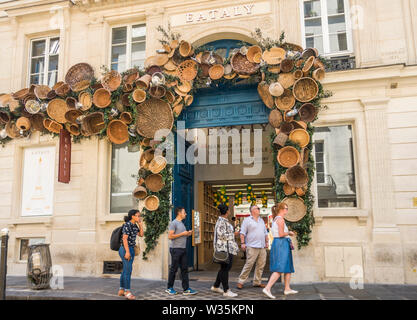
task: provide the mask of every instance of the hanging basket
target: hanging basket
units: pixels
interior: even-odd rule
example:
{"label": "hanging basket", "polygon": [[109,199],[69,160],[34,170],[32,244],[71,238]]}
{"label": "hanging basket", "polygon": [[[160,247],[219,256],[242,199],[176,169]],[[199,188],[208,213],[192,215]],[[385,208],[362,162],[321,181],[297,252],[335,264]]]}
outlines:
{"label": "hanging basket", "polygon": [[147,196],[147,191],[145,187],[139,185],[134,189],[133,194],[133,196],[138,199],[141,200],[146,198]]}
{"label": "hanging basket", "polygon": [[224,74],[224,69],[223,65],[217,64],[210,67],[209,71],[209,75],[212,80],[217,80],[221,78]]}
{"label": "hanging basket", "polygon": [[276,47],[272,47],[271,49],[264,51],[262,57],[265,62],[269,65],[277,65],[281,63],[285,58],[286,52],[283,48]]}
{"label": "hanging basket", "polygon": [[294,78],[297,80],[303,77],[304,76],[304,72],[303,74],[302,70],[299,70],[299,69],[295,71],[294,74]]}
{"label": "hanging basket", "polygon": [[192,60],[185,60],[185,61],[181,63],[178,67],[178,74],[180,79],[183,80],[189,81],[194,79],[197,75],[197,69],[196,62],[195,62]]}
{"label": "hanging basket", "polygon": [[191,44],[189,42],[185,41],[181,41],[179,45],[179,51],[180,55],[184,57],[188,57],[190,55],[192,48]]}
{"label": "hanging basket", "polygon": [[83,114],[80,110],[73,109],[69,109],[65,114],[65,117],[66,121],[74,124],[76,123],[76,119]]}
{"label": "hanging basket", "polygon": [[101,82],[104,88],[111,92],[115,91],[121,84],[122,80],[121,76],[119,72],[115,70],[110,70],[112,71],[107,72],[102,79]]}
{"label": "hanging basket", "polygon": [[279,97],[276,97],[275,100],[275,104],[277,108],[283,111],[286,111],[291,109],[295,104],[295,99],[290,89],[285,89],[283,94]]}
{"label": "hanging basket", "polygon": [[193,96],[191,95],[187,95],[184,97],[184,101],[186,106],[190,106],[192,104],[193,100]]}
{"label": "hanging basket", "polygon": [[300,155],[297,149],[291,146],[287,146],[280,149],[277,156],[278,163],[283,167],[287,168],[291,167],[295,165],[299,162],[300,158]]}
{"label": "hanging basket", "polygon": [[301,102],[308,102],[314,99],[317,95],[319,91],[318,85],[314,79],[308,77],[304,77],[296,81],[293,87],[293,94],[296,99]]}
{"label": "hanging basket", "polygon": [[154,157],[155,150],[154,150],[151,148],[144,151],[143,156],[144,154],[144,159],[148,162],[152,161]]}
{"label": "hanging basket", "polygon": [[82,123],[82,128],[86,134],[91,135],[97,134],[102,130],[105,128],[104,117],[103,113],[101,112],[95,112],[90,114],[89,114],[83,118]]}
{"label": "hanging basket", "polygon": [[61,97],[65,97],[69,92],[71,89],[69,85],[65,83],[61,85],[56,89],[55,90],[56,94]]}
{"label": "hanging basket", "polygon": [[10,120],[10,116],[7,112],[1,111],[0,112],[0,124],[5,124],[9,122]]}
{"label": "hanging basket", "polygon": [[37,98],[42,100],[47,98],[48,93],[51,91],[51,87],[50,89],[49,86],[43,85],[37,85],[34,90],[34,94],[35,94]]}
{"label": "hanging basket", "polygon": [[299,115],[301,120],[306,122],[310,122],[314,120],[316,116],[316,109],[314,105],[310,103],[307,103],[302,105],[299,111]]}
{"label": "hanging basket", "polygon": [[280,73],[278,81],[282,86],[285,89],[287,89],[294,85],[295,81],[295,78],[293,73]]}
{"label": "hanging basket", "polygon": [[305,129],[295,129],[290,133],[289,138],[290,140],[296,143],[302,148],[307,146],[310,141],[310,137],[308,133]]}
{"label": "hanging basket", "polygon": [[132,84],[137,80],[139,76],[139,71],[138,73],[137,69],[131,69],[125,72],[127,73],[123,76],[123,82],[126,84]]}
{"label": "hanging basket", "polygon": [[273,143],[278,145],[282,147],[282,145],[283,147],[288,139],[288,135],[283,133],[284,132],[278,132],[276,137],[273,142]]}
{"label": "hanging basket", "polygon": [[67,130],[72,135],[76,136],[80,135],[80,129],[78,125],[77,124],[67,123],[65,126]]}
{"label": "hanging basket", "polygon": [[167,165],[167,161],[165,157],[161,156],[155,156],[152,160],[149,165],[149,169],[152,173],[156,174],[161,172],[166,166]]}
{"label": "hanging basket", "polygon": [[12,97],[17,100],[23,100],[26,96],[30,94],[29,89],[30,88],[26,88],[22,89],[12,94]]}
{"label": "hanging basket", "polygon": [[58,99],[51,100],[48,104],[47,109],[47,113],[49,117],[55,120],[60,123],[65,123],[66,121],[65,114],[68,110],[69,109],[65,101],[65,100],[57,98]]}
{"label": "hanging basket", "polygon": [[131,123],[133,119],[131,113],[129,112],[122,112],[120,115],[120,120],[126,124],[127,124],[127,125]]}
{"label": "hanging basket", "polygon": [[111,92],[104,88],[101,88],[96,91],[95,92],[93,96],[93,102],[96,107],[101,108],[105,108],[110,105],[111,101]]}
{"label": "hanging basket", "polygon": [[317,81],[322,81],[325,77],[325,70],[323,68],[319,68],[315,70],[314,70],[312,74],[313,79],[315,79]]}
{"label": "hanging basket", "polygon": [[[94,70],[89,64],[85,63],[80,63],[71,67],[67,72],[65,78],[65,82],[71,87],[72,91],[76,92],[81,91],[89,87],[90,83],[94,76]],[[56,90],[58,95],[60,95],[57,90]]]}
{"label": "hanging basket", "polygon": [[161,129],[166,129],[171,130],[172,128],[174,119],[172,111],[169,104],[161,99],[151,98],[142,103],[138,109],[138,115],[136,121],[136,129],[139,134],[144,137],[150,138],[154,138],[156,132]]}
{"label": "hanging basket", "polygon": [[167,90],[165,96],[166,100],[171,104],[175,101],[175,96],[171,91]]}
{"label": "hanging basket", "polygon": [[286,220],[290,222],[295,222],[299,221],[306,215],[307,209],[303,201],[300,199],[292,197],[288,197],[283,200],[283,201],[288,207],[288,211],[286,216],[285,219]]}
{"label": "hanging basket", "polygon": [[313,66],[315,61],[315,57],[314,56],[310,56],[306,61],[302,69],[303,73],[307,73]]}
{"label": "hanging basket", "polygon": [[119,120],[113,120],[108,124],[107,131],[107,135],[110,141],[115,144],[122,144],[128,141],[129,139],[128,128],[126,124],[123,121]]}
{"label": "hanging basket", "polygon": [[145,90],[149,87],[152,77],[150,74],[145,74],[136,81],[136,87],[139,89]]}
{"label": "hanging basket", "polygon": [[43,120],[43,124],[45,128],[49,131],[54,133],[58,133],[59,134],[61,129],[63,129],[63,125],[53,120],[46,118]]}
{"label": "hanging basket", "polygon": [[285,174],[287,181],[288,184],[294,187],[298,187],[300,188],[305,186],[308,182],[308,175],[305,169],[298,165],[294,165],[296,166],[291,167],[287,170]]}
{"label": "hanging basket", "polygon": [[155,98],[161,98],[165,96],[166,92],[166,90],[164,86],[152,86],[148,91],[151,96]]}
{"label": "hanging basket", "polygon": [[82,106],[80,110],[85,111],[89,110],[91,108],[92,104],[92,97],[90,93],[85,91],[79,94],[78,98],[79,104],[80,102]]}
{"label": "hanging basket", "polygon": [[[146,93],[144,90],[140,89],[135,89],[132,94],[132,97],[135,102],[140,103],[144,102],[146,99]],[[130,104],[128,97],[127,95],[127,101],[125,101],[122,103],[126,106],[129,106]],[[127,105],[126,104],[127,102]]]}
{"label": "hanging basket", "polygon": [[165,69],[169,71],[175,71],[177,68],[177,66],[173,63],[174,62],[170,59],[164,66]]}
{"label": "hanging basket", "polygon": [[158,209],[159,207],[159,198],[153,195],[149,196],[144,200],[144,205],[146,209],[150,211],[154,211]]}
{"label": "hanging basket", "polygon": [[16,127],[20,130],[26,131],[30,129],[31,127],[31,123],[29,119],[29,118],[22,116],[23,117],[19,117],[16,122]]}
{"label": "hanging basket", "polygon": [[259,46],[255,45],[250,47],[249,48],[246,56],[249,62],[253,63],[257,63],[261,62],[259,60],[262,55],[262,50]]}
{"label": "hanging basket", "polygon": [[274,99],[270,93],[268,84],[264,81],[263,81],[258,84],[257,89],[258,93],[261,98],[263,102],[268,108],[272,109],[274,106]]}
{"label": "hanging basket", "polygon": [[249,61],[246,56],[242,55],[239,51],[232,56],[231,61],[231,65],[234,72],[241,75],[250,75],[256,73],[256,72],[260,67],[260,65]]}
{"label": "hanging basket", "polygon": [[162,176],[159,174],[150,174],[145,180],[145,184],[148,189],[153,192],[159,192],[164,186],[164,184]]}
{"label": "hanging basket", "polygon": [[280,111],[276,109],[273,109],[270,113],[268,119],[268,120],[272,127],[277,128],[279,128],[282,121],[282,115]]}

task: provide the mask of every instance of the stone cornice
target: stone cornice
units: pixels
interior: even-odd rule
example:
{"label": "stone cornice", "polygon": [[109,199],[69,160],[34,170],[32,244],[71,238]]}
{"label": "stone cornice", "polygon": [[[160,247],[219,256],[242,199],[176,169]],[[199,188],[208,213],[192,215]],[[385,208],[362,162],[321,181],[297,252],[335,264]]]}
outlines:
{"label": "stone cornice", "polygon": [[5,12],[9,18],[41,13],[59,9],[68,8],[72,6],[72,2],[68,0],[26,0],[22,1],[12,1],[0,4],[0,10]]}

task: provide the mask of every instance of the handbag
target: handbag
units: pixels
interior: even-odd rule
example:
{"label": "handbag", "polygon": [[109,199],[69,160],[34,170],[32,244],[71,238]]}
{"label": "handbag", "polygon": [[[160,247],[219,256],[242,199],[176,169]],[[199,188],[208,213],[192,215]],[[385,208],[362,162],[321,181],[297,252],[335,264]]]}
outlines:
{"label": "handbag", "polygon": [[227,242],[227,252],[223,251],[217,251],[216,249],[217,237],[217,233],[215,229],[215,241],[214,245],[213,262],[216,263],[228,263],[229,259],[229,252],[228,239]]}

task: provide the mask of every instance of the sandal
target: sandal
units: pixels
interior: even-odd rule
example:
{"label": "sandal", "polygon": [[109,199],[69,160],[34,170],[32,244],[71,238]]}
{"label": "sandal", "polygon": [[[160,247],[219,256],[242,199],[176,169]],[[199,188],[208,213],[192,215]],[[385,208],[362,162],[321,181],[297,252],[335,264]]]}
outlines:
{"label": "sandal", "polygon": [[122,296],[120,297],[124,296],[125,291],[122,289],[121,288],[118,292],[118,296]]}
{"label": "sandal", "polygon": [[136,298],[131,292],[127,292],[124,294],[125,296],[128,300],[135,300]]}

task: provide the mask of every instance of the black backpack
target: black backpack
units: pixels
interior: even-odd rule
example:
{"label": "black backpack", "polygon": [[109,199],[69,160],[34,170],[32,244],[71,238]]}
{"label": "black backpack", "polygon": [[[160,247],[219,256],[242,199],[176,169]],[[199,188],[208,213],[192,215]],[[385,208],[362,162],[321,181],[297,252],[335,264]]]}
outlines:
{"label": "black backpack", "polygon": [[110,246],[111,250],[118,251],[120,247],[121,243],[122,233],[123,225],[113,230],[110,241]]}

